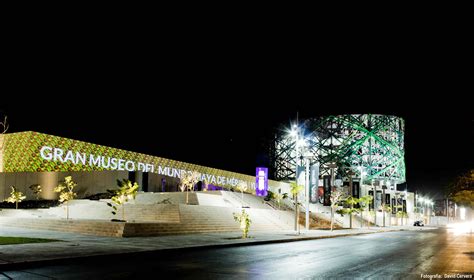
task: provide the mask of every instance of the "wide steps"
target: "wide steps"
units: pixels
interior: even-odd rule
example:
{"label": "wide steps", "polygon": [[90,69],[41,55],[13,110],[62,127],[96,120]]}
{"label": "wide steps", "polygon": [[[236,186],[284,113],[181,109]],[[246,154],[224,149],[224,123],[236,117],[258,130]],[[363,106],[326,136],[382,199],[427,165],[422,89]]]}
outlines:
{"label": "wide steps", "polygon": [[[7,213],[0,210],[0,224],[8,226],[16,226],[28,228],[73,232],[103,236],[120,236],[124,237],[139,236],[153,236],[175,234],[224,232],[240,232],[240,224],[234,220],[233,215],[242,213],[240,193],[217,192],[209,193],[189,193],[190,204],[184,204],[186,193],[177,193],[139,194],[136,200],[125,205],[125,217],[128,223],[111,222],[110,219],[121,219],[122,215],[120,206],[115,215],[110,214],[112,209],[107,205],[108,200],[91,201],[87,200],[74,200],[70,202],[69,207],[70,220],[65,219],[66,214],[64,205],[48,209],[41,209],[37,211],[14,212],[11,210]],[[293,212],[275,210],[261,202],[261,198],[244,195],[244,203],[253,207],[243,209],[249,214],[251,221],[250,231],[266,231],[287,230],[293,228]],[[232,205],[223,201],[225,197],[233,201]],[[21,214],[21,219],[15,219],[15,213]],[[200,201],[207,205],[195,205]]]}
{"label": "wide steps", "polygon": [[[179,214],[178,205],[171,205],[149,204],[144,205],[130,204],[125,204],[125,215],[127,220],[151,221],[158,222],[179,222]],[[116,216],[112,214],[112,208],[106,205],[106,201],[74,201],[74,204],[69,206],[69,210],[70,218],[75,219],[90,219],[103,220],[120,219],[122,214],[122,208],[118,207]],[[44,213],[59,218],[64,218],[66,215],[65,206],[60,206],[45,210]]]}

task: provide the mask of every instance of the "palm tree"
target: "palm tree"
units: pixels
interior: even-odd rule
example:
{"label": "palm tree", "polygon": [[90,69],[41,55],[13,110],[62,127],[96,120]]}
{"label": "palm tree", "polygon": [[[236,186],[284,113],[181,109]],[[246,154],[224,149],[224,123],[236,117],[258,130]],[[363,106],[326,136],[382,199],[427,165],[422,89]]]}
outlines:
{"label": "palm tree", "polygon": [[336,189],[332,191],[330,196],[331,206],[331,231],[333,231],[334,217],[334,213],[340,202],[344,200],[344,192]]}
{"label": "palm tree", "polygon": [[[385,222],[385,217],[388,212],[389,214],[389,226],[391,226],[391,209],[392,209],[389,205],[385,204],[382,207],[384,217],[383,217]],[[384,221],[384,225],[385,227],[385,223]]]}
{"label": "palm tree", "polygon": [[[370,204],[373,199],[373,196],[369,195],[368,195],[361,197],[359,200],[361,211],[361,228],[362,226],[363,216],[363,212],[366,210],[368,210]],[[367,226],[369,229],[369,217],[367,212]]]}
{"label": "palm tree", "polygon": [[293,198],[295,202],[295,231],[298,231],[298,235],[299,233],[299,224],[298,201],[298,194],[304,187],[300,185],[299,185],[295,182],[291,182],[290,185],[290,191],[293,196]]}
{"label": "palm tree", "polygon": [[359,203],[359,199],[351,196],[347,198],[345,202],[350,205],[350,209],[348,209],[347,213],[349,213],[350,221],[350,227],[352,230],[352,219],[353,213],[357,213],[359,211],[356,209],[354,209],[354,205],[358,203]]}
{"label": "palm tree", "polygon": [[281,207],[281,204],[282,200],[287,198],[287,193],[280,193],[280,189],[278,193],[274,193],[272,194],[272,198],[274,198],[278,204],[279,208],[280,211]]}

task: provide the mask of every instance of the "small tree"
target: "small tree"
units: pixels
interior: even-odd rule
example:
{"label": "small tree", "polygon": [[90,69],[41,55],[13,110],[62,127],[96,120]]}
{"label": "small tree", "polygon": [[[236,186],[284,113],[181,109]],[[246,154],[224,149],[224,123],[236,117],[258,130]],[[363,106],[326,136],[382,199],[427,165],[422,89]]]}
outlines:
{"label": "small tree", "polygon": [[[341,209],[337,210],[334,212],[343,216],[347,214],[347,215],[352,215],[360,213],[358,208],[343,208]],[[350,223],[350,228],[352,228],[352,223]]]}
{"label": "small tree", "polygon": [[344,199],[344,192],[340,190],[336,189],[332,191],[330,196],[331,206],[331,231],[333,231],[334,218],[334,214],[336,210],[339,205],[339,203],[343,201]]}
{"label": "small tree", "polygon": [[295,231],[298,231],[299,234],[299,211],[298,194],[304,187],[300,185],[299,185],[295,182],[291,182],[290,185],[290,191],[293,196],[295,207]]}
{"label": "small tree", "polygon": [[117,180],[117,184],[119,188],[118,190],[114,190],[114,195],[111,199],[112,203],[107,203],[107,205],[113,208],[112,214],[115,215],[117,214],[117,206],[121,206],[122,210],[122,221],[126,221],[125,218],[125,203],[132,199],[135,199],[139,186],[135,181],[132,185],[131,181],[127,179]]}
{"label": "small tree", "polygon": [[42,191],[42,186],[38,184],[34,184],[29,187],[29,189],[33,191],[32,192],[36,195],[37,200],[38,200],[40,199],[40,195]]}
{"label": "small tree", "polygon": [[186,189],[186,185],[181,181],[179,184],[179,189],[182,191],[180,192],[184,192]]}
{"label": "small tree", "polygon": [[189,198],[189,191],[195,190],[194,189],[194,187],[196,183],[200,180],[201,175],[198,171],[194,171],[192,172],[185,172],[185,173],[181,175],[181,183],[180,187],[182,191],[186,190],[187,191],[186,196],[186,204],[188,204]]}
{"label": "small tree", "polygon": [[[460,176],[456,178],[456,180],[449,185],[447,191],[448,196],[454,199],[455,201],[455,196],[459,193],[463,191],[474,191],[474,169],[471,169],[465,173]],[[462,203],[458,202],[455,203],[461,204]],[[468,193],[463,193],[466,194],[470,194]],[[457,197],[460,198],[462,197]]]}
{"label": "small tree", "polygon": [[244,239],[248,237],[249,228],[251,223],[250,216],[249,218],[248,212],[247,214],[243,208],[241,214],[239,214],[233,213],[234,219],[236,221],[240,223],[240,228],[242,231],[242,238]]}
{"label": "small tree", "polygon": [[242,209],[244,206],[244,195],[243,195],[246,190],[248,189],[248,183],[242,180],[238,182],[237,189],[241,192],[242,198],[241,196]]}
{"label": "small tree", "polygon": [[474,191],[472,190],[464,190],[456,193],[452,198],[456,203],[467,207],[474,208]]}
{"label": "small tree", "polygon": [[391,212],[392,208],[389,205],[385,204],[382,207],[383,212],[384,216],[385,219],[386,216],[388,212],[389,216],[388,214],[389,217],[389,226],[391,226]]}
{"label": "small tree", "polygon": [[18,203],[26,199],[26,195],[25,197],[22,193],[23,192],[17,191],[15,186],[11,186],[12,191],[11,192],[11,196],[4,200],[7,202],[11,203],[15,203],[16,209],[18,209]]}
{"label": "small tree", "polygon": [[68,176],[66,177],[65,177],[64,181],[60,182],[58,186],[54,188],[54,192],[59,193],[59,202],[62,203],[64,202],[66,206],[66,218],[69,219],[69,214],[68,201],[73,200],[77,195],[77,194],[73,192],[74,187],[78,185],[72,180],[72,176]]}
{"label": "small tree", "polygon": [[396,223],[397,227],[399,224],[399,218],[401,218],[401,225],[403,225],[403,216],[402,212],[403,208],[403,205],[395,205],[394,207],[395,211]]}
{"label": "small tree", "polygon": [[373,222],[376,227],[375,223],[375,219],[376,211],[372,210],[369,210],[368,213],[369,216]]}
{"label": "small tree", "polygon": [[403,211],[399,211],[396,213],[396,217],[401,219],[401,223],[402,227],[404,223],[403,220],[404,218],[408,217],[407,213]]}
{"label": "small tree", "polygon": [[367,214],[367,228],[369,228],[369,213],[367,212],[370,204],[372,202],[373,198],[373,196],[369,195],[367,195],[360,198],[359,199],[359,203],[361,210],[361,226],[362,228],[363,214],[364,210]]}
{"label": "small tree", "polygon": [[418,220],[422,219],[421,212],[422,207],[414,207],[415,217],[416,220]]}
{"label": "small tree", "polygon": [[353,214],[357,214],[359,211],[358,209],[354,208],[354,204],[355,206],[358,202],[359,204],[359,199],[358,199],[354,197],[350,196],[345,201],[350,207],[349,209],[345,209],[345,212],[350,215],[350,227],[352,230],[352,222]]}
{"label": "small tree", "polygon": [[279,189],[279,192],[277,193],[272,193],[272,197],[275,199],[278,204],[279,210],[281,209],[281,204],[282,200],[287,198],[288,196],[288,194],[286,193],[281,194]]}

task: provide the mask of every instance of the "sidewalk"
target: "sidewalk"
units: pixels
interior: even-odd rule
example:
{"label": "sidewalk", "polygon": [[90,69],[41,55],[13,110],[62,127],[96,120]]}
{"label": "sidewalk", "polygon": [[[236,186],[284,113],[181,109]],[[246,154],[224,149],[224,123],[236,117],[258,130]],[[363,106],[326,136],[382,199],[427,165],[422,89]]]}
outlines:
{"label": "sidewalk", "polygon": [[129,254],[170,250],[187,250],[236,246],[256,245],[274,243],[298,241],[356,235],[391,231],[410,230],[429,230],[437,228],[431,227],[398,226],[389,228],[351,229],[336,230],[332,232],[328,230],[312,230],[307,233],[303,230],[299,236],[293,231],[269,232],[249,232],[251,238],[245,239],[240,239],[241,232],[178,235],[147,237],[117,238],[92,236],[72,233],[9,227],[0,227],[0,236],[11,236],[45,238],[61,240],[60,242],[39,243],[10,245],[0,245],[0,271],[20,267],[43,264],[51,264],[56,261],[106,255]]}

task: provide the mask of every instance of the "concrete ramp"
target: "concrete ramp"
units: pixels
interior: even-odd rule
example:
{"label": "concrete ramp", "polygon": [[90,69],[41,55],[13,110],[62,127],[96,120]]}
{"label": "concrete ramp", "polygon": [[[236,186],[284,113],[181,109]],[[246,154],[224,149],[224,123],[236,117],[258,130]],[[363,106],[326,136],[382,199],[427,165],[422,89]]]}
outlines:
{"label": "concrete ramp", "polygon": [[207,206],[227,207],[230,205],[229,204],[225,202],[221,193],[219,192],[200,192],[196,193],[198,205]]}

